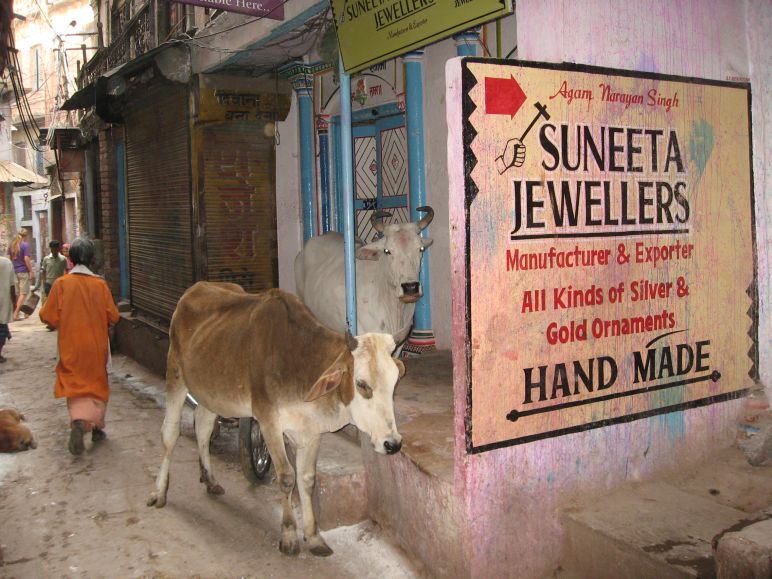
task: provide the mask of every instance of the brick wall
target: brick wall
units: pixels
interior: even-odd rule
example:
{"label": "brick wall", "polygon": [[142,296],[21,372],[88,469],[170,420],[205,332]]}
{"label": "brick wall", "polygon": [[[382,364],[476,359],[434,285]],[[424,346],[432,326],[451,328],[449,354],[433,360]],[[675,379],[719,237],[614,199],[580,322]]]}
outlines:
{"label": "brick wall", "polygon": [[102,224],[101,237],[103,242],[104,260],[103,272],[106,280],[114,296],[118,299],[120,292],[120,275],[118,245],[117,188],[116,177],[116,162],[115,147],[116,143],[124,138],[124,132],[122,127],[113,126],[99,131],[99,155],[101,216]]}

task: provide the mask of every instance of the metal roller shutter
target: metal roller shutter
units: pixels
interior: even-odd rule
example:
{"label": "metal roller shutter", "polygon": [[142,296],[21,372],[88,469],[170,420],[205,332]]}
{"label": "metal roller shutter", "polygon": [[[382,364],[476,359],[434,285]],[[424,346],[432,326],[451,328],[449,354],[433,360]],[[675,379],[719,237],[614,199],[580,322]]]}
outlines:
{"label": "metal roller shutter", "polygon": [[206,225],[206,271],[209,280],[237,283],[250,292],[278,286],[278,275],[273,138],[267,138],[263,131],[263,123],[229,123],[210,123],[203,127],[202,153],[204,176],[204,199],[201,219]]}
{"label": "metal roller shutter", "polygon": [[187,87],[165,84],[148,88],[136,96],[125,116],[126,125],[127,203],[130,281],[132,307],[169,321],[181,294],[194,282],[191,225],[190,167]]}

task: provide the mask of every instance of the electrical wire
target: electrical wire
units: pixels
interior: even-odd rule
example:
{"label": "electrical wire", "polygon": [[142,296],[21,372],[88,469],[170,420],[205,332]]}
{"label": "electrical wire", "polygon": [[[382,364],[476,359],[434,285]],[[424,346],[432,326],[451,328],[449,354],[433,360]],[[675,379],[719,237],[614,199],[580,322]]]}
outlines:
{"label": "electrical wire", "polygon": [[15,47],[15,39],[12,29],[9,33],[9,50],[10,60],[8,68],[9,75],[14,92],[14,97],[24,133],[33,149],[42,153],[45,149],[40,146],[38,141],[33,134],[32,130],[39,135],[41,131],[39,126],[36,120],[23,85],[23,79],[21,73],[21,68],[18,57],[18,51]]}

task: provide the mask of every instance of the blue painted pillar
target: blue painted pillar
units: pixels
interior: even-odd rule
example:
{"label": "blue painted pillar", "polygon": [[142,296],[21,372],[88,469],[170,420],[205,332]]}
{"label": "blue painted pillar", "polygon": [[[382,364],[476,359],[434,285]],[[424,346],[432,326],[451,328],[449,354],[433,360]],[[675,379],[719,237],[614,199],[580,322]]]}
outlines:
{"label": "blue painted pillar", "polygon": [[478,46],[480,46],[479,29],[472,29],[453,35],[453,38],[455,42],[458,56],[477,56],[478,52]]}
{"label": "blue painted pillar", "polygon": [[357,335],[357,304],[355,247],[354,240],[356,227],[354,211],[353,174],[353,144],[351,122],[352,118],[351,109],[351,86],[350,75],[344,72],[343,61],[339,59],[340,99],[340,150],[343,209],[344,261],[346,296],[346,317],[349,330],[353,335]]}
{"label": "blue painted pillar", "polygon": [[325,118],[319,116],[316,123],[319,147],[319,169],[321,193],[321,211],[322,217],[321,221],[322,233],[326,233],[331,230],[331,203],[330,180],[329,151],[329,124]]}
{"label": "blue painted pillar", "polygon": [[304,243],[316,233],[316,206],[313,165],[314,161],[314,133],[312,93],[313,89],[313,72],[318,69],[318,65],[311,65],[300,62],[292,62],[279,68],[279,75],[290,80],[297,96],[298,107],[300,174],[301,207],[303,234]]}
{"label": "blue painted pillar", "polygon": [[[413,51],[403,56],[405,66],[407,143],[408,149],[411,220],[416,221],[423,216],[415,210],[419,207],[426,205],[426,173],[424,147],[423,84],[422,73],[423,51]],[[419,278],[423,291],[423,295],[416,307],[413,330],[403,350],[404,355],[416,355],[435,348],[435,341],[432,328],[431,313],[429,250],[423,254],[422,266]],[[427,236],[428,231],[424,230],[421,236]]]}

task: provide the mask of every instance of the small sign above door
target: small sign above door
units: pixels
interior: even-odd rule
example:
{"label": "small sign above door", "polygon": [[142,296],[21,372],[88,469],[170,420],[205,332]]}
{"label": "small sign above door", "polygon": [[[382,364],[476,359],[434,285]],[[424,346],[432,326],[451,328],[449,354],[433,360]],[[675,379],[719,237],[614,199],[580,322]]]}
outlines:
{"label": "small sign above door", "polygon": [[172,0],[179,3],[200,6],[207,8],[256,16],[277,20],[284,20],[284,5],[286,0]]}

